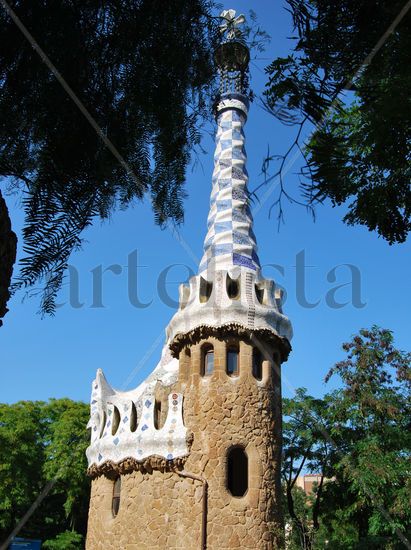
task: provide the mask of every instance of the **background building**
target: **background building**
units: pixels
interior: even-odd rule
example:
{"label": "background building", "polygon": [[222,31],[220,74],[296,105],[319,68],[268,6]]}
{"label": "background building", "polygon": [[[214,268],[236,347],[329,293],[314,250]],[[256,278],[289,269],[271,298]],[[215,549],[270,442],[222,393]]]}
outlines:
{"label": "background building", "polygon": [[307,495],[312,493],[314,489],[314,486],[318,486],[321,480],[321,474],[307,474],[302,476],[298,476],[295,485],[303,490]]}

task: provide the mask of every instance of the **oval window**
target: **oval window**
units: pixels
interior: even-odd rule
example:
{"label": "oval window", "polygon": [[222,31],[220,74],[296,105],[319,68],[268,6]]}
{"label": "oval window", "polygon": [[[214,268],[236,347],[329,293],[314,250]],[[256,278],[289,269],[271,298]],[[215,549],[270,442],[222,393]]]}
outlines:
{"label": "oval window", "polygon": [[113,410],[112,427],[112,435],[114,436],[116,433],[119,427],[120,421],[120,413],[117,407],[115,406],[113,406]]}
{"label": "oval window", "polygon": [[248,458],[245,450],[241,447],[235,447],[229,450],[227,461],[227,488],[233,497],[240,497],[244,496],[248,489]]}

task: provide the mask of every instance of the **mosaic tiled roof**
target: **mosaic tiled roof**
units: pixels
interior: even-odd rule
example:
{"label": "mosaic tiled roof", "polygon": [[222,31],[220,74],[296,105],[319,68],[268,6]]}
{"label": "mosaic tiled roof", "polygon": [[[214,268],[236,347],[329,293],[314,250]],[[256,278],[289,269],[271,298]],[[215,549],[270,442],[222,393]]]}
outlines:
{"label": "mosaic tiled roof", "polygon": [[158,456],[170,461],[188,455],[187,431],[184,425],[182,413],[183,395],[177,392],[171,392],[169,396],[167,417],[162,428],[158,430],[154,424],[155,385],[159,382],[164,386],[171,386],[178,378],[178,361],[171,357],[168,346],[165,346],[159,363],[149,377],[135,389],[125,392],[116,390],[109,385],[100,369],[97,372],[96,378],[92,384],[91,407],[91,416],[88,426],[91,430],[91,443],[86,452],[89,466],[99,466],[109,461],[116,464],[130,457],[140,462],[150,456]]}
{"label": "mosaic tiled roof", "polygon": [[223,269],[229,269],[235,266],[241,266],[255,271],[260,267],[255,236],[252,227],[253,220],[249,205],[247,185],[248,177],[246,166],[245,138],[243,128],[247,118],[248,100],[240,94],[227,94],[221,98],[217,120],[216,148],[214,159],[214,170],[212,180],[212,188],[207,226],[208,230],[204,245],[204,254],[199,267],[199,272],[209,279],[216,270]]}

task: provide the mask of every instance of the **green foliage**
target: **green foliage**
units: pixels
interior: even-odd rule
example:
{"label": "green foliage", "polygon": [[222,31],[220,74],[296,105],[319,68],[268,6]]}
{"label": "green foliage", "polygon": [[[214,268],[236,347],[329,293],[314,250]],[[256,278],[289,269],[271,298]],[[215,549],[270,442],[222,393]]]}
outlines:
{"label": "green foliage", "polygon": [[[282,468],[287,507],[286,516],[293,527],[289,538],[291,548],[321,549],[328,545],[333,548],[358,550],[372,548],[401,549],[411,533],[411,514],[409,504],[411,490],[410,475],[411,439],[409,428],[411,392],[411,354],[396,349],[391,331],[374,326],[369,330],[363,329],[348,342],[342,345],[347,357],[329,370],[326,380],[338,374],[343,386],[322,399],[313,399],[302,389],[298,390],[294,399],[284,399],[284,459]],[[295,479],[304,470],[322,475],[325,481],[319,483],[312,494],[306,497],[295,485]]]}
{"label": "green foliage", "polygon": [[32,286],[41,279],[45,284],[41,307],[44,312],[53,312],[55,294],[60,287],[69,255],[82,245],[81,233],[98,216],[107,219],[116,207],[125,207],[148,196],[151,200],[156,222],[182,221],[185,171],[192,151],[200,140],[200,124],[208,115],[207,103],[213,89],[213,50],[218,38],[218,19],[211,16],[213,2],[206,0],[178,0],[84,1],[79,3],[24,0],[10,5],[101,130],[96,131],[4,9],[0,13],[0,29],[4,45],[0,54],[0,176],[11,178],[22,191],[26,220],[23,232],[25,257],[22,261],[19,285]]}
{"label": "green foliage", "polygon": [[0,404],[0,541],[6,536],[13,526],[16,518],[22,517],[41,490],[43,481],[41,473],[41,466],[43,458],[43,448],[42,443],[44,432],[42,421],[42,410],[43,404],[39,402],[20,402],[13,405]]}
{"label": "green foliage", "polygon": [[89,418],[89,408],[83,402],[74,402],[68,399],[57,400],[53,399],[48,402],[46,413],[50,419],[46,436],[47,441],[43,466],[43,474],[47,480],[58,480],[58,490],[65,495],[64,509],[67,517],[70,521],[70,527],[85,529],[85,519],[87,515],[88,506],[89,484],[85,475],[87,464],[85,450],[89,444],[89,433],[85,428]]}
{"label": "green foliage", "polygon": [[[284,422],[283,427],[283,452],[282,475],[287,507],[286,515],[292,527],[291,540],[300,547],[307,550],[312,548],[320,526],[319,521],[321,499],[324,486],[324,478],[331,475],[331,467],[334,450],[330,443],[328,411],[329,404],[327,396],[323,399],[316,399],[306,394],[306,390],[301,388],[296,390],[296,396],[291,399],[284,398],[283,403]],[[308,499],[302,490],[296,486],[297,479],[304,470],[321,473],[321,479],[313,494]]]}
{"label": "green foliage", "polygon": [[360,539],[383,537],[387,544],[394,544],[404,536],[409,536],[411,521],[409,498],[411,491],[409,462],[411,457],[411,436],[409,431],[411,371],[411,355],[394,348],[392,332],[375,326],[368,330],[364,329],[350,341],[342,345],[348,357],[334,366],[327,375],[327,380],[334,375],[339,375],[344,387],[333,394],[333,417],[335,425],[335,436],[345,451],[336,464],[336,473],[349,487],[355,498],[352,504],[352,516],[357,518]]}
{"label": "green foliage", "polygon": [[6,539],[13,529],[46,487],[48,491],[44,499],[40,502],[32,516],[19,534],[33,538],[52,539],[64,529],[74,529],[84,534],[86,530],[87,514],[89,494],[89,481],[86,475],[87,468],[85,450],[88,444],[88,434],[86,428],[89,412],[87,404],[66,399],[53,399],[48,402],[20,402],[12,405],[0,404],[0,540]]}
{"label": "green foliage", "polygon": [[65,531],[53,539],[45,541],[42,547],[46,550],[80,550],[84,547],[83,540],[83,536],[73,531]]}
{"label": "green foliage", "polygon": [[[411,18],[409,12],[398,21],[394,31],[385,35],[388,27],[399,15],[405,6],[403,0],[381,1],[359,0],[286,0],[293,19],[296,38],[294,50],[288,57],[275,59],[267,69],[269,77],[265,94],[268,109],[286,124],[298,125],[299,133],[288,154],[294,148],[299,148],[305,157],[306,164],[301,173],[302,187],[309,205],[329,199],[334,206],[348,202],[348,212],[344,218],[345,223],[363,225],[379,234],[390,243],[405,241],[411,228],[411,105],[408,91],[411,85],[411,75],[408,69],[411,61]],[[302,145],[300,141],[301,127],[307,124],[316,126],[308,144]],[[383,43],[378,42],[385,36]]]}

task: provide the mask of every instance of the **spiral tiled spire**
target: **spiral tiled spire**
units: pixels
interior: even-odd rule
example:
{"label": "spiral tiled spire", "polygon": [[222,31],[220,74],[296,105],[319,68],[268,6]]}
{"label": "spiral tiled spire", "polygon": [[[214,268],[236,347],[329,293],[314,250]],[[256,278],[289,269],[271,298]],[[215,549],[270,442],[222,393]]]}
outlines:
{"label": "spiral tiled spire", "polygon": [[242,94],[231,93],[223,95],[217,107],[217,124],[216,147],[208,223],[208,232],[205,239],[204,248],[204,253],[198,272],[208,279],[216,270],[223,269],[231,270],[234,266],[242,266],[256,272],[260,267],[255,236],[252,227],[253,222],[249,204],[247,185],[248,177],[246,166],[245,138],[243,128],[247,119],[248,107],[248,99]]}

